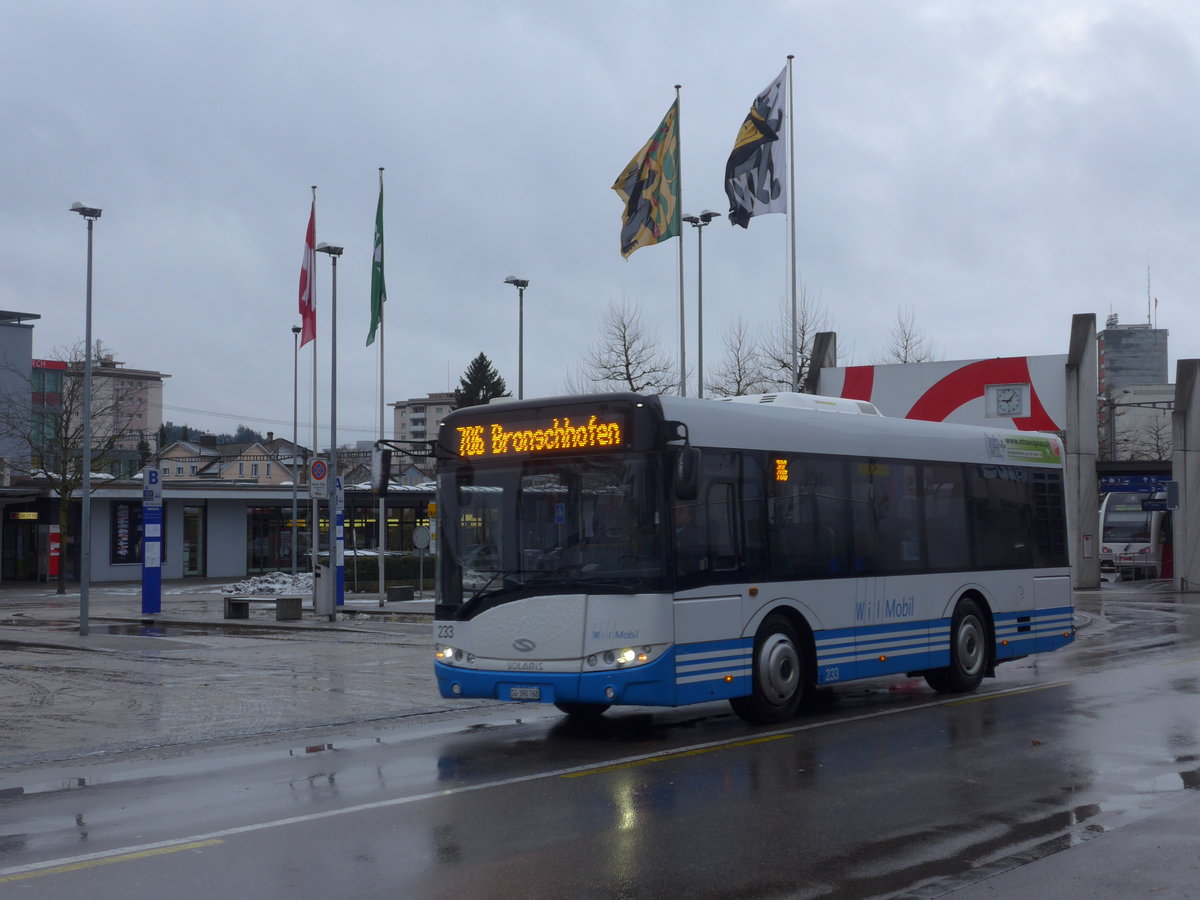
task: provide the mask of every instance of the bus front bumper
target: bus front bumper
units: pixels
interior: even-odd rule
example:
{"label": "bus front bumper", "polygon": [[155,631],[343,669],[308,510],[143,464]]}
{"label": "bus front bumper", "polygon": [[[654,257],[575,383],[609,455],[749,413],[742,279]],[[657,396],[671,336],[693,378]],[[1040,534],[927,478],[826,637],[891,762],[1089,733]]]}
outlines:
{"label": "bus front bumper", "polygon": [[564,702],[598,704],[675,706],[676,702],[674,652],[669,652],[652,662],[630,668],[581,673],[482,670],[452,666],[435,661],[435,671],[441,696],[453,699],[477,698],[519,702]]}

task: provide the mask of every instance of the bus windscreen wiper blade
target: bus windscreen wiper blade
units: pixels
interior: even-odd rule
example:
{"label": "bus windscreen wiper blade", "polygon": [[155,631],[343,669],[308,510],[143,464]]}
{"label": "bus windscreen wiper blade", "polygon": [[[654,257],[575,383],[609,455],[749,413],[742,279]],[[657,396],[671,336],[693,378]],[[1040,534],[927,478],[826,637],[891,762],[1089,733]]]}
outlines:
{"label": "bus windscreen wiper blade", "polygon": [[521,587],[525,583],[519,579],[520,569],[508,570],[501,569],[497,571],[479,588],[474,592],[467,602],[469,604],[481,598],[488,590],[497,579],[503,577],[504,581],[503,587],[510,587],[508,586]]}

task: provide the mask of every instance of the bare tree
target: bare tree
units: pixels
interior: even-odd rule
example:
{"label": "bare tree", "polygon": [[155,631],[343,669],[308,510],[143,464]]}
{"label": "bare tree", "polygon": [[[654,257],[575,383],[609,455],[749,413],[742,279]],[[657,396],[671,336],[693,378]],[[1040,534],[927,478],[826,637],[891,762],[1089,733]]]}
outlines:
{"label": "bare tree", "polygon": [[[17,386],[0,397],[0,436],[12,446],[20,447],[20,457],[11,461],[10,468],[14,475],[43,481],[58,498],[58,523],[64,546],[69,546],[70,509],[73,496],[83,485],[84,377],[85,349],[82,343],[72,348],[59,348],[50,360],[62,365],[34,372],[23,371],[12,365],[6,367]],[[138,388],[124,378],[92,378],[91,419],[92,471],[101,471],[121,458],[129,461],[131,469],[136,467],[145,437],[133,425],[144,401]],[[66,566],[59,566],[57,594],[66,593]],[[48,372],[61,372],[61,384],[50,385],[46,383]]]}
{"label": "bare tree", "polygon": [[767,381],[763,368],[761,354],[745,321],[739,316],[724,337],[726,352],[725,357],[706,385],[709,392],[718,396],[738,396],[763,392]]}
{"label": "bare tree", "polygon": [[[1134,455],[1138,444],[1138,430],[1130,414],[1130,408],[1113,402],[1102,397],[1098,404],[1098,458],[1109,461],[1142,458]],[[1168,419],[1166,438],[1169,444],[1170,434],[1170,427]],[[1170,459],[1169,452],[1165,458]]]}
{"label": "bare tree", "polygon": [[602,319],[596,339],[586,353],[575,374],[567,377],[566,390],[570,393],[624,391],[663,394],[673,391],[679,383],[674,371],[675,363],[670,354],[663,349],[658,336],[650,333],[643,326],[639,307],[626,301],[612,301]]}
{"label": "bare tree", "polygon": [[928,335],[916,328],[914,312],[911,307],[897,309],[896,319],[881,357],[877,360],[877,364],[908,364],[928,362],[935,359],[935,348]]}
{"label": "bare tree", "polygon": [[1133,429],[1129,437],[1129,458],[1133,460],[1158,461],[1170,461],[1172,457],[1172,421],[1169,413],[1157,412],[1153,416],[1147,417]]}
{"label": "bare tree", "polygon": [[[778,324],[765,330],[760,346],[759,359],[764,378],[763,390],[793,391],[792,316],[790,301],[781,302]],[[810,293],[807,283],[800,279],[797,286],[797,299],[795,317],[797,376],[795,389],[801,392],[812,362],[813,339],[817,333],[831,330],[829,314],[818,297]]]}

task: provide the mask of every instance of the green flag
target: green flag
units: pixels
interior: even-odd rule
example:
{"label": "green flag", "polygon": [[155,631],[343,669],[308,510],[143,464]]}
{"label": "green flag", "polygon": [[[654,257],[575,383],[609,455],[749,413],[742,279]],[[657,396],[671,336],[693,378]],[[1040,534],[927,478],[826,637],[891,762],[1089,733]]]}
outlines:
{"label": "green flag", "polygon": [[371,293],[371,318],[370,329],[366,344],[371,345],[374,341],[376,333],[381,324],[383,315],[383,304],[386,300],[386,292],[384,276],[383,193],[382,170],[380,176],[380,189],[377,209],[372,270]]}
{"label": "green flag", "polygon": [[653,136],[623,170],[613,187],[625,204],[621,234],[621,252],[624,257],[630,256],[636,249],[663,241],[680,234],[680,212],[678,104],[676,99]]}

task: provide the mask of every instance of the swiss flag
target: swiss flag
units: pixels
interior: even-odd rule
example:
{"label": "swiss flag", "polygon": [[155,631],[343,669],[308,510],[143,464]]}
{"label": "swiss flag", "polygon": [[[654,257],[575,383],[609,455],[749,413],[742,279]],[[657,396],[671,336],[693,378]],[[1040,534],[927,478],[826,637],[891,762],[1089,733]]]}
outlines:
{"label": "swiss flag", "polygon": [[302,328],[300,342],[301,347],[316,337],[315,282],[315,201],[314,198],[306,235],[304,253],[299,281],[299,311],[302,321]]}

